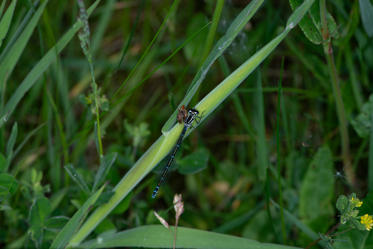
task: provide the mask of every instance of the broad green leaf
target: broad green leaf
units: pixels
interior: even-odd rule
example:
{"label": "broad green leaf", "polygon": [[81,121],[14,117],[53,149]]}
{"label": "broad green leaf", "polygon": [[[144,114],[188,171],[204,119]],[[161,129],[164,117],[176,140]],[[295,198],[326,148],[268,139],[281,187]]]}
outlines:
{"label": "broad green leaf", "polygon": [[372,37],[373,35],[373,6],[370,0],[359,0],[360,9],[363,26],[365,30],[369,37]]}
{"label": "broad green leaf", "polygon": [[46,229],[55,231],[57,232],[61,230],[66,224],[70,219],[68,218],[70,217],[62,216],[53,216],[55,217],[51,217],[45,220],[45,225]]}
{"label": "broad green leaf", "polygon": [[351,121],[353,127],[357,133],[360,137],[365,138],[369,136],[371,128],[371,117],[373,114],[373,95],[370,95],[369,100],[369,101],[364,104],[361,110],[360,114]]}
{"label": "broad green leaf", "polygon": [[[9,29],[13,15],[17,0],[12,0],[10,5],[8,6],[7,10],[0,20],[0,47],[1,49],[2,42],[6,35]],[[1,18],[1,14],[0,12],[0,16]],[[4,2],[5,4],[5,1]]]}
{"label": "broad green leaf", "polygon": [[207,167],[208,160],[209,158],[209,154],[208,150],[204,148],[201,148],[196,151],[178,161],[178,166],[179,164],[178,171],[182,174],[193,174],[198,172],[201,171]]}
{"label": "broad green leaf", "polygon": [[348,231],[350,228],[346,226],[341,226],[340,233],[338,231],[336,237],[333,237],[334,241],[333,248],[336,249],[373,249],[373,233],[371,232],[366,231],[352,230]]}
{"label": "broad green leaf", "polygon": [[45,226],[45,222],[46,218],[50,215],[51,210],[51,206],[49,200],[45,197],[40,197],[34,201],[31,207],[29,215],[30,230],[29,231],[31,238],[34,242],[37,248],[40,248],[41,245],[43,240]]}
{"label": "broad green leaf", "polygon": [[112,219],[104,219],[103,222],[100,223],[95,230],[95,233],[100,234],[107,232],[111,232],[116,230],[115,224],[110,220]]}
{"label": "broad green leaf", "polygon": [[13,70],[29,40],[43,12],[45,7],[48,2],[48,0],[42,2],[40,6],[23,31],[11,48],[0,63],[0,93],[3,94],[4,89],[6,82],[8,78],[11,74]]}
{"label": "broad green leaf", "polygon": [[179,108],[183,105],[187,106],[194,95],[198,89],[200,85],[204,79],[208,71],[212,65],[223,53],[229,46],[235,38],[260,7],[264,1],[262,0],[252,0],[240,13],[234,20],[228,29],[225,35],[221,38],[219,40],[213,48],[193,79],[188,90],[186,95],[179,105],[178,107],[170,117],[162,128],[162,132],[164,133],[168,131],[176,121],[176,114]]}
{"label": "broad green leaf", "polygon": [[[318,220],[319,219],[324,218],[323,226],[327,226],[333,221],[332,217],[334,214],[332,202],[334,194],[334,185],[333,162],[332,153],[328,147],[322,147],[317,152],[310,164],[301,186],[300,193],[299,214],[301,218],[309,224]],[[330,222],[326,222],[324,221],[330,217]]]}
{"label": "broad green leaf", "polygon": [[101,194],[105,186],[102,186],[97,192],[87,199],[87,200],[83,205],[73,216],[58,234],[54,240],[50,248],[53,249],[65,248],[67,244],[70,240],[86,216],[89,210],[95,203]]}
{"label": "broad green leaf", "polygon": [[112,212],[114,214],[123,214],[129,207],[131,203],[131,201],[133,197],[133,192],[130,193],[124,198],[115,208]]}
{"label": "broad green leaf", "polygon": [[35,226],[44,225],[44,222],[49,215],[50,215],[51,209],[51,205],[49,200],[45,197],[41,197],[37,199],[36,199],[32,205],[31,207],[29,220],[31,226]]}
{"label": "broad green leaf", "polygon": [[69,164],[64,166],[65,170],[67,171],[69,175],[78,185],[86,194],[90,193],[88,186],[81,174],[78,172],[72,164]]}
{"label": "broad green leaf", "polygon": [[[161,225],[147,225],[125,231],[124,232],[104,234],[95,240],[88,241],[79,246],[81,248],[101,248],[124,247],[167,248],[173,248],[174,233]],[[239,237],[183,227],[178,227],[177,229],[176,248],[195,248],[201,249],[205,248],[224,249],[286,249],[296,249],[297,247],[278,245],[279,244],[260,243],[256,241]]]}
{"label": "broad green leaf", "polygon": [[[321,23],[320,12],[319,1],[316,1],[312,6],[308,14],[300,21],[299,25],[304,34],[312,43],[317,44],[321,44],[323,40],[321,33]],[[339,36],[337,26],[334,19],[331,14],[327,12],[327,21],[328,29],[330,36],[337,39]],[[302,4],[304,0],[289,0],[290,5],[293,10]]]}
{"label": "broad green leaf", "polygon": [[[319,239],[319,234],[314,231],[308,226],[300,220],[293,214],[287,210],[285,209],[283,209],[285,217],[290,223],[294,225],[299,229],[311,239],[315,241]],[[323,248],[327,248],[328,245],[329,247],[329,243],[324,241],[319,241],[318,244],[323,246]],[[272,204],[278,209],[280,209],[280,207],[276,202],[272,201]]]}
{"label": "broad green leaf", "polygon": [[0,176],[0,201],[4,198],[5,198],[9,195],[14,194],[18,186],[18,182],[16,180],[12,175],[4,173],[1,173]]}
{"label": "broad green leaf", "polygon": [[[299,25],[304,34],[312,43],[317,44],[321,44],[322,40],[322,37],[318,29],[313,22],[309,14],[308,14],[300,21]],[[293,10],[300,5],[303,1],[301,0],[289,0],[291,8]]]}
{"label": "broad green leaf", "polygon": [[348,202],[349,202],[346,196],[342,195],[340,196],[339,196],[336,203],[336,207],[339,211],[340,212],[342,213],[347,207],[348,206]]}
{"label": "broad green leaf", "polygon": [[[39,78],[48,68],[51,63],[55,61],[56,57],[56,54],[59,54],[71,40],[79,29],[82,27],[82,23],[79,19],[66,33],[57,43],[55,46],[53,46],[33,68],[27,75],[25,79],[22,81],[9,100],[6,104],[2,113],[1,112],[0,127],[4,123],[3,119],[5,118],[8,119],[20,101],[26,93],[36,82]],[[91,14],[101,0],[96,0],[87,11],[89,16]],[[1,69],[1,63],[0,66],[0,83],[1,81],[1,72],[7,69]],[[44,1],[43,5],[49,1]],[[12,53],[10,50],[7,55]]]}

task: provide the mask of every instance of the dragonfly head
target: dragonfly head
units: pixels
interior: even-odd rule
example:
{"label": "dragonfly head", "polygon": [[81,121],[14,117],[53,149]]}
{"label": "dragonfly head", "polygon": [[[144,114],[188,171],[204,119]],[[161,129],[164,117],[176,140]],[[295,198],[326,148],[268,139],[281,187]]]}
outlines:
{"label": "dragonfly head", "polygon": [[191,108],[193,109],[189,109],[188,111],[188,115],[184,122],[185,125],[190,126],[198,115],[199,113],[199,111],[195,109]]}

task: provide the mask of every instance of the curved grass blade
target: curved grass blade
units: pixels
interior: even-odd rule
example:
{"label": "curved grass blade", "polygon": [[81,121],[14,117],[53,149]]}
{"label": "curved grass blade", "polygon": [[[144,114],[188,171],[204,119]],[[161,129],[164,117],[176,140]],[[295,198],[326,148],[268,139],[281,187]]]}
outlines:
{"label": "curved grass blade", "polygon": [[13,125],[10,136],[8,140],[7,146],[6,147],[6,151],[7,155],[13,154],[13,150],[17,136],[18,132],[18,127],[17,122]]}
{"label": "curved grass blade", "polygon": [[101,161],[100,167],[99,168],[96,174],[94,184],[92,190],[92,192],[96,191],[97,188],[102,181],[105,180],[106,177],[111,167],[114,163],[116,159],[118,154],[115,152],[116,153],[111,153],[105,156],[104,157]]}
{"label": "curved grass blade", "polygon": [[4,103],[4,91],[7,79],[10,75],[14,69],[16,64],[28,42],[43,12],[45,7],[49,0],[43,2],[29,22],[26,27],[8,52],[0,63],[0,91],[2,99],[2,103]]}
{"label": "curved grass blade", "polygon": [[[300,21],[299,25],[304,34],[308,40],[315,44],[321,44],[323,40],[322,38],[321,29],[320,6],[317,0],[316,2],[311,8],[308,14]],[[331,14],[327,12],[327,19],[329,32],[332,37],[337,39],[339,36],[337,26]],[[304,1],[300,0],[289,0],[291,8],[294,10],[296,8]]]}
{"label": "curved grass blade", "polygon": [[[121,97],[119,101],[114,104],[114,108],[112,108],[110,114],[106,115],[105,119],[102,124],[102,128],[105,129],[118,115],[120,111],[124,105],[126,100],[147,80],[151,77],[163,66],[171,59],[187,44],[202,32],[209,24],[206,24],[193,34],[173,51],[171,55],[170,55],[165,59],[142,79],[137,81],[139,82],[134,87],[129,90]],[[147,57],[139,68],[136,73],[140,73],[139,76],[143,74],[143,72],[153,60],[152,60],[155,55],[154,50],[149,52]],[[138,75],[134,75],[131,79],[135,79]]]}
{"label": "curved grass blade", "polygon": [[77,230],[79,226],[82,222],[84,218],[87,214],[89,210],[95,203],[101,194],[105,186],[104,186],[100,189],[87,200],[83,205],[73,216],[57,235],[52,244],[52,245],[49,247],[54,249],[65,248],[67,244]]}
{"label": "curved grass blade", "polygon": [[[161,136],[143,155],[132,167],[116,186],[114,189],[114,194],[108,202],[98,208],[87,220],[80,230],[76,234],[70,243],[70,246],[75,246],[80,244],[95,228],[127,195],[169,152],[176,142],[184,126],[177,123],[167,134],[167,136]],[[202,119],[205,119],[231,92],[240,85],[240,84],[256,67],[260,65],[286,36],[298,23],[303,15],[315,0],[306,0],[299,8],[295,10],[289,18],[290,22],[286,29],[265,46],[261,49],[230,75],[203,99],[196,107],[203,115]]]}
{"label": "curved grass blade", "polygon": [[[17,0],[13,0],[15,1],[12,1],[4,15],[1,19],[0,24],[0,47],[1,49],[2,42],[6,35],[9,29],[14,12],[15,7],[17,2]],[[5,2],[4,0],[3,5]],[[0,15],[1,17],[1,13]]]}
{"label": "curved grass blade", "polygon": [[262,4],[264,0],[255,0],[250,2],[241,12],[234,20],[228,29],[226,33],[216,44],[200,68],[193,80],[188,90],[186,95],[179,105],[170,117],[166,122],[162,128],[162,133],[168,132],[176,120],[176,114],[179,108],[183,105],[187,106],[194,95],[198,89],[206,75],[208,71],[217,58],[221,56],[225,49],[229,47],[229,46],[246,24],[256,12]]}
{"label": "curved grass blade", "polygon": [[44,123],[40,125],[27,134],[27,135],[23,140],[18,146],[15,151],[13,157],[15,157],[23,147],[35,133],[45,125],[45,123]]}
{"label": "curved grass blade", "polygon": [[231,74],[222,82],[200,101],[195,107],[198,110],[203,114],[201,121],[202,121],[212,112],[240,85],[247,76],[259,66],[287,35],[299,22],[307,11],[313,4],[314,0],[305,0],[303,4],[298,7],[289,18],[285,30],[265,46],[257,52],[245,62]]}
{"label": "curved grass blade", "polygon": [[3,60],[5,56],[12,47],[15,42],[22,33],[26,26],[29,22],[36,10],[36,8],[39,4],[40,1],[35,1],[26,14],[22,20],[22,21],[18,26],[16,30],[5,47],[1,52],[0,57],[0,62],[3,61]]}
{"label": "curved grass blade", "polygon": [[17,123],[15,123],[12,128],[11,133],[8,139],[8,142],[6,148],[6,152],[7,160],[5,169],[5,173],[7,171],[12,160],[14,156],[14,146],[17,138],[18,132],[18,128]]}
{"label": "curved grass blade", "polygon": [[[297,227],[310,238],[313,240],[315,240],[319,239],[319,235],[309,227],[306,225],[301,221],[294,215],[285,209],[284,210],[284,215],[285,215],[287,220],[289,221]],[[281,209],[280,205],[275,202],[272,199],[271,202],[276,208]],[[326,247],[327,245],[327,243],[323,241],[320,241],[318,242],[321,246]]]}
{"label": "curved grass blade", "polygon": [[81,174],[76,171],[75,167],[71,164],[68,164],[64,166],[65,169],[70,176],[77,184],[81,189],[81,190],[87,194],[91,193],[90,192],[87,184],[84,180]]}
{"label": "curved grass blade", "polygon": [[[161,225],[150,225],[139,227],[122,232],[100,236],[96,240],[92,240],[82,244],[79,248],[101,248],[124,247],[166,248],[172,248],[172,244],[174,237],[173,232],[172,232]],[[297,247],[278,245],[279,244],[260,243],[254,240],[212,232],[188,228],[178,226],[177,231],[176,248],[194,248],[202,249],[206,248],[223,249],[229,248],[232,249],[296,249]]]}
{"label": "curved grass blade", "polygon": [[[115,92],[113,96],[114,97],[118,94],[119,94],[128,81],[133,75],[137,70],[137,67],[141,65],[142,61],[146,58],[148,54],[151,50],[150,50],[157,41],[159,41],[158,37],[162,36],[163,33],[167,23],[172,14],[176,13],[176,10],[180,2],[180,0],[174,0],[167,14],[157,32],[150,43],[146,48],[139,60],[126,78]],[[119,102],[122,102],[124,98],[122,97]]]}

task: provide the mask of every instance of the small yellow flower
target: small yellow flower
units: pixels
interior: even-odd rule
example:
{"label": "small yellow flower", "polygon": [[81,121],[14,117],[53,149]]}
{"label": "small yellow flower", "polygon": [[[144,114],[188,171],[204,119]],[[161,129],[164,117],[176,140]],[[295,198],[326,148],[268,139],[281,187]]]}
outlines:
{"label": "small yellow flower", "polygon": [[370,231],[372,229],[373,225],[373,217],[367,214],[363,215],[365,216],[361,216],[361,220],[360,223],[364,225],[366,229],[366,230]]}
{"label": "small yellow flower", "polygon": [[360,201],[357,197],[356,199],[353,197],[351,197],[350,201],[354,206],[355,207],[361,207],[363,203],[364,202]]}

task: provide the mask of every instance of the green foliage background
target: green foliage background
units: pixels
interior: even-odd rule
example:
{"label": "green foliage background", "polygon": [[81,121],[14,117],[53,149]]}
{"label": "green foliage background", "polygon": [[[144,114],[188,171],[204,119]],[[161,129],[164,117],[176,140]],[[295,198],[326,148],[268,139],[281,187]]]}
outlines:
{"label": "green foliage background", "polygon": [[[365,213],[372,214],[373,164],[373,108],[372,104],[373,60],[373,6],[370,0],[350,1],[300,0],[282,1],[152,1],[148,0],[136,1],[60,1],[2,0],[0,7],[0,248],[61,248],[77,246],[88,248],[125,247],[173,248],[173,233],[160,225],[153,213],[154,209],[172,225],[175,221],[172,202],[174,194],[182,193],[185,210],[180,219],[176,247],[183,248],[305,248],[339,222],[334,203],[339,195],[354,192],[367,204],[363,208]],[[183,104],[201,111],[201,121],[189,132],[165,185],[155,200],[150,197],[159,175],[182,128],[175,123],[177,108]],[[372,237],[368,232],[351,231],[318,241],[312,248],[373,248]]]}

